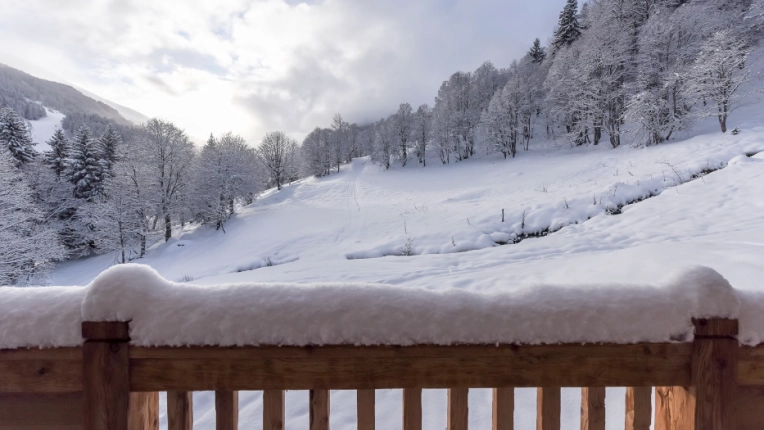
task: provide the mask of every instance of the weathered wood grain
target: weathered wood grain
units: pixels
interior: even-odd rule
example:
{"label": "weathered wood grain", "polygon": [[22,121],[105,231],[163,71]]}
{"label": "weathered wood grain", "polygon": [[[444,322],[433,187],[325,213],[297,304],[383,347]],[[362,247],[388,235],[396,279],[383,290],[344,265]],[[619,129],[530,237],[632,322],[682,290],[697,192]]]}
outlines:
{"label": "weathered wood grain", "polygon": [[128,416],[130,395],[129,378],[129,360],[128,343],[119,342],[86,341],[83,347],[83,378],[82,382],[84,403],[84,430],[128,430]]}
{"label": "weathered wood grain", "polygon": [[375,430],[375,390],[368,389],[364,390],[357,390],[357,430]]}
{"label": "weathered wood grain", "polygon": [[447,430],[468,430],[468,398],[469,388],[452,388],[448,390],[448,409]]}
{"label": "weathered wood grain", "polygon": [[560,430],[561,422],[561,391],[559,387],[541,387],[537,389],[537,417],[536,426],[537,430]]}
{"label": "weathered wood grain", "polygon": [[129,324],[126,322],[101,322],[83,321],[81,328],[83,338],[91,340],[104,341],[120,341],[124,342],[130,340],[129,333]]}
{"label": "weathered wood grain", "polygon": [[263,430],[283,430],[285,425],[285,392],[282,390],[265,390],[263,393]]}
{"label": "weathered wood grain", "polygon": [[675,387],[655,387],[655,419],[654,430],[695,430],[695,392],[694,388],[690,388],[674,386]]}
{"label": "weathered wood grain", "polygon": [[239,410],[238,400],[239,396],[237,391],[215,391],[215,398],[216,424],[216,430],[238,430],[238,416]]}
{"label": "weathered wood grain", "polygon": [[128,430],[159,430],[159,392],[140,392],[130,394],[130,399],[128,419]]}
{"label": "weathered wood grain", "polygon": [[403,430],[422,430],[422,390],[418,388],[408,388],[403,390]]}
{"label": "weathered wood grain", "polygon": [[169,391],[167,394],[167,408],[168,430],[193,430],[193,393],[185,391]]}
{"label": "weathered wood grain", "polygon": [[310,430],[329,430],[330,400],[330,392],[327,390],[311,390],[309,394],[310,408]]}
{"label": "weathered wood grain", "polygon": [[736,378],[737,374],[739,344],[736,338],[738,331],[737,320],[717,319],[695,320],[696,335],[693,345],[693,351],[691,363],[693,385],[695,389],[695,430],[724,430],[737,428],[736,419],[736,405],[738,385]]}
{"label": "weathered wood grain", "polygon": [[625,421],[625,430],[650,430],[652,415],[652,387],[627,387],[626,392]]}

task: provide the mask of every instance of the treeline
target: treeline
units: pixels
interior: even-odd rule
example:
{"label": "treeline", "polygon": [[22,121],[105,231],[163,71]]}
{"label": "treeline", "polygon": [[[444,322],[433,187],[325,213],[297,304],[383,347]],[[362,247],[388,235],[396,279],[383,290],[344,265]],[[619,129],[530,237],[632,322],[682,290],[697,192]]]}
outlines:
{"label": "treeline", "polygon": [[26,121],[10,107],[0,109],[0,178],[4,183],[0,196],[0,285],[39,282],[56,261],[116,251],[117,261],[123,263],[145,255],[147,248],[157,240],[169,240],[174,232],[191,222],[207,224],[224,231],[226,222],[240,206],[252,203],[259,192],[268,187],[279,187],[298,178],[298,147],[296,142],[280,132],[268,133],[257,148],[248,145],[240,136],[229,133],[211,137],[202,148],[196,148],[183,131],[170,122],[159,119],[151,119],[139,127],[131,128],[129,137],[122,136],[117,127],[108,123],[102,132],[95,133],[86,125],[81,125],[70,139],[60,128],[47,142],[49,149],[39,154],[35,149]]}
{"label": "treeline", "polygon": [[546,45],[537,38],[525,56],[501,70],[488,61],[472,72],[456,72],[441,85],[432,107],[423,105],[415,109],[408,103],[401,104],[395,113],[372,124],[363,126],[345,123],[338,114],[329,128],[316,128],[304,141],[301,149],[305,175],[326,175],[355,156],[367,155],[387,169],[394,161],[404,166],[413,161],[425,165],[428,160],[444,163],[468,159],[478,152],[502,154],[506,158],[515,157],[519,150],[528,150],[533,139],[561,139],[575,146],[599,144],[604,141],[614,148],[625,142],[640,145],[653,145],[666,141],[700,117],[717,117],[722,133],[727,131],[727,119],[745,95],[742,85],[750,78],[747,60],[764,29],[764,1],[736,0],[593,0],[583,4],[580,11],[576,0],[567,0],[554,33]]}

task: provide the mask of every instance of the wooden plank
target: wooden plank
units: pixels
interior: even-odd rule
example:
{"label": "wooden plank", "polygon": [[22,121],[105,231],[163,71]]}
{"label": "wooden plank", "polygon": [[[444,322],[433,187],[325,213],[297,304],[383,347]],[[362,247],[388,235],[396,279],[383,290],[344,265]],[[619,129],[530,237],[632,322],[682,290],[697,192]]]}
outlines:
{"label": "wooden plank", "polygon": [[130,348],[136,351],[131,360],[131,390],[138,391],[264,390],[269,389],[304,390],[321,389],[445,388],[458,387],[491,388],[498,386],[532,387],[545,386],[625,386],[690,385],[690,367],[692,344],[582,345],[507,346],[446,346],[368,347],[346,346],[302,348],[296,347],[190,348]]}
{"label": "wooden plank", "polygon": [[128,426],[129,430],[159,430],[159,392],[140,392],[140,393],[130,393],[130,400],[128,420]]}
{"label": "wooden plank", "polygon": [[448,411],[447,430],[468,430],[468,388],[452,388],[448,390]]}
{"label": "wooden plank", "polygon": [[416,388],[408,388],[403,390],[403,430],[422,430],[422,389]]}
{"label": "wooden plank", "polygon": [[764,386],[764,344],[756,347],[747,346],[739,348],[738,382],[741,386],[745,385],[754,386]]}
{"label": "wooden plank", "polygon": [[695,397],[694,388],[676,387],[655,387],[655,411],[654,430],[695,430]]}
{"label": "wooden plank", "polygon": [[32,349],[0,350],[0,393],[76,393],[82,391],[82,347],[69,348]]}
{"label": "wooden plank", "polygon": [[329,430],[330,398],[330,394],[328,390],[311,390],[309,394],[310,404],[310,430]]}
{"label": "wooden plank", "polygon": [[189,392],[171,391],[167,393],[167,404],[168,430],[193,430],[193,393]]}
{"label": "wooden plank", "polygon": [[508,387],[510,388],[493,388],[493,403],[492,407],[493,411],[492,428],[494,430],[514,430],[514,388]]}
{"label": "wooden plank", "polygon": [[129,352],[127,343],[113,342],[87,341],[83,346],[83,378],[82,382],[84,403],[84,430],[128,430],[128,415],[130,394],[129,381]]}
{"label": "wooden plank", "polygon": [[0,394],[0,430],[81,430],[83,426],[83,402],[82,393],[68,393],[66,394]]}
{"label": "wooden plank", "polygon": [[375,430],[375,390],[368,390],[357,390],[357,430]]}
{"label": "wooden plank", "polygon": [[581,415],[581,430],[605,430],[605,401],[606,391],[605,387],[584,387],[582,390]]}
{"label": "wooden plank", "polygon": [[282,390],[265,390],[263,393],[263,430],[283,430],[285,423],[285,392]]}
{"label": "wooden plank", "polygon": [[749,386],[740,388],[738,392],[737,409],[738,422],[737,427],[738,430],[759,430],[764,429],[764,386]]}
{"label": "wooden plank", "polygon": [[216,424],[216,430],[238,430],[238,391],[215,391],[215,398]]}
{"label": "wooden plank", "polygon": [[695,390],[695,430],[723,430],[736,428],[736,405],[738,384],[736,380],[737,372],[739,343],[736,338],[738,331],[737,321],[721,319],[695,320],[696,335],[693,345],[693,352],[691,364],[693,383]]}
{"label": "wooden plank", "polygon": [[561,391],[559,387],[541,387],[537,389],[537,430],[560,430],[561,422]]}
{"label": "wooden plank", "polygon": [[130,340],[129,333],[129,327],[127,322],[98,322],[86,321],[82,323],[81,329],[83,338],[91,340],[108,341],[118,341],[125,342]]}
{"label": "wooden plank", "polygon": [[651,402],[652,392],[652,387],[627,387],[626,392],[626,396],[625,419],[626,419],[625,430],[650,430],[652,415],[652,406]]}

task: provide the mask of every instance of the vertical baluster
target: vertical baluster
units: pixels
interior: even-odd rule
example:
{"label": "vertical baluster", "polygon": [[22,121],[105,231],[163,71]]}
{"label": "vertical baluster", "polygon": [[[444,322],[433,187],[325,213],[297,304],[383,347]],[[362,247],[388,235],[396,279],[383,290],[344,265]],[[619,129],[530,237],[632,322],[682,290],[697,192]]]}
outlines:
{"label": "vertical baluster", "polygon": [[263,393],[263,430],[284,430],[285,414],[285,392],[282,390],[265,390]]}
{"label": "vertical baluster", "polygon": [[652,407],[651,403],[652,387],[627,387],[626,392],[626,399],[625,416],[626,420],[625,427],[626,430],[650,430]]}
{"label": "vertical baluster", "polygon": [[159,392],[135,392],[130,394],[128,422],[128,430],[159,430]]}
{"label": "vertical baluster", "polygon": [[357,430],[375,430],[375,390],[371,389],[357,390]]}
{"label": "vertical baluster", "polygon": [[238,430],[238,391],[215,391],[215,398],[216,420],[216,430]]}
{"label": "vertical baluster", "polygon": [[493,430],[514,430],[514,388],[493,388]]}
{"label": "vertical baluster", "polygon": [[605,387],[584,387],[582,390],[581,417],[581,430],[605,430],[605,401],[606,391]]}
{"label": "vertical baluster", "polygon": [[468,430],[468,388],[454,388],[448,390],[448,419],[447,426],[448,430]]}
{"label": "vertical baluster", "polygon": [[545,387],[537,389],[537,430],[560,430],[561,400],[561,391],[559,387]]}
{"label": "vertical baluster", "polygon": [[330,407],[329,390],[310,390],[310,430],[329,430],[329,419]]}
{"label": "vertical baluster", "polygon": [[422,390],[417,388],[403,389],[403,430],[422,430]]}
{"label": "vertical baluster", "polygon": [[192,392],[170,391],[167,394],[167,404],[168,430],[193,430],[193,399]]}

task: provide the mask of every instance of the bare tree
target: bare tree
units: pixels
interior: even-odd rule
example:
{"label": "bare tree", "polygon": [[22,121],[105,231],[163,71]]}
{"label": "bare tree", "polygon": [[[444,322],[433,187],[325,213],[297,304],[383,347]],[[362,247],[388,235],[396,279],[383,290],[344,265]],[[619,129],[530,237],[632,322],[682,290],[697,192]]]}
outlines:
{"label": "bare tree", "polygon": [[266,134],[256,152],[257,157],[269,178],[269,184],[275,186],[280,190],[287,177],[290,168],[288,164],[290,147],[295,144],[293,139],[288,138],[284,132],[277,131]]}

